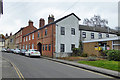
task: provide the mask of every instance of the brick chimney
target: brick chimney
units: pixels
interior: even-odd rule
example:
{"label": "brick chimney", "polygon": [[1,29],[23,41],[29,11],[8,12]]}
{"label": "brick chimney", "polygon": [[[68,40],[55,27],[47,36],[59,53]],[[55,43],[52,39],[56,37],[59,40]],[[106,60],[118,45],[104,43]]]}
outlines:
{"label": "brick chimney", "polygon": [[33,21],[31,20],[29,20],[28,24],[29,26],[33,26]]}
{"label": "brick chimney", "polygon": [[39,21],[39,28],[44,26],[45,25],[45,21],[42,17]]}
{"label": "brick chimney", "polygon": [[49,15],[48,20],[48,24],[52,22],[54,22],[54,17],[51,13],[51,15]]}
{"label": "brick chimney", "polygon": [[12,32],[11,31],[10,36],[12,36]]}

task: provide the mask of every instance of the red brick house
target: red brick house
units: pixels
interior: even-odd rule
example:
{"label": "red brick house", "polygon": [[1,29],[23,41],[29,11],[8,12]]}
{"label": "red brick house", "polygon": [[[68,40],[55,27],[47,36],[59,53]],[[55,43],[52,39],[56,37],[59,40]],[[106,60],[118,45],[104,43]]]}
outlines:
{"label": "red brick house", "polygon": [[22,28],[17,32],[15,34],[15,38],[16,40],[15,45],[16,43],[16,48],[22,49],[23,41],[23,35],[25,35],[35,30],[37,30],[37,28],[33,26],[33,22],[30,20],[29,19],[28,26]]}
{"label": "red brick house", "polygon": [[55,21],[54,22],[54,17],[53,15],[49,15],[48,19],[48,23],[49,24],[45,25],[45,20],[41,18],[39,22],[39,29],[36,30],[23,36],[23,48],[26,49],[38,49],[41,53],[42,55],[51,57],[55,56],[57,57],[61,56],[62,53],[62,56],[66,56],[70,55],[71,51],[72,52],[71,48],[73,47],[73,43],[75,47],[78,47],[79,43],[79,21],[80,19],[73,13],[72,13],[59,19]]}

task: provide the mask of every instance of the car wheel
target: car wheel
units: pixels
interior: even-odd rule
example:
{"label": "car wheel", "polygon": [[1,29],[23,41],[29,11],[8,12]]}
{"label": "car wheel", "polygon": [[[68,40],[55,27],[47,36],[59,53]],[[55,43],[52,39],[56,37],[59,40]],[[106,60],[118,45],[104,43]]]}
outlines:
{"label": "car wheel", "polygon": [[30,54],[29,52],[29,57],[31,57]]}

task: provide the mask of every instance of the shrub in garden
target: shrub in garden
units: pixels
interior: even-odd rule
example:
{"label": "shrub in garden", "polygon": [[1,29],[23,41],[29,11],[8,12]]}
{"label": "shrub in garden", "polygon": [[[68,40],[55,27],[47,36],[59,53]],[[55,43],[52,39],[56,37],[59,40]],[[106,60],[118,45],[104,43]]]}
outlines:
{"label": "shrub in garden", "polygon": [[81,57],[85,57],[89,56],[85,53],[81,54]]}
{"label": "shrub in garden", "polygon": [[72,49],[73,53],[72,56],[80,56],[82,54],[79,52],[79,48],[74,48]]}
{"label": "shrub in garden", "polygon": [[120,50],[108,50],[107,54],[108,58],[108,60],[120,61]]}

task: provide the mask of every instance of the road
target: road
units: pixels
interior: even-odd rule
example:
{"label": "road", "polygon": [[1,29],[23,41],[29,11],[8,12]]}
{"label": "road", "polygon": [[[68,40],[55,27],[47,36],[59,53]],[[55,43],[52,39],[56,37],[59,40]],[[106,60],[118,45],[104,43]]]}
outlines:
{"label": "road", "polygon": [[[11,62],[17,67],[24,78],[109,78],[111,77],[101,74],[90,71],[85,70],[80,68],[75,67],[60,63],[48,60],[41,58],[31,58],[23,56],[17,54],[7,53],[2,53],[2,55],[3,57]],[[1,55],[1,51],[0,53]],[[17,75],[17,72],[16,73]],[[19,75],[18,76],[19,78]]]}

